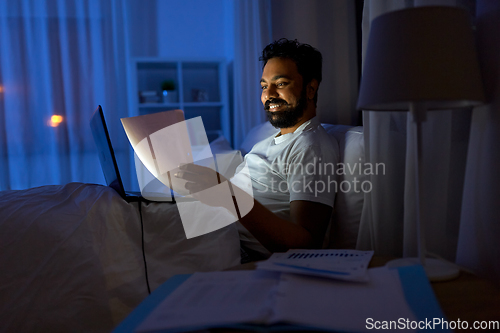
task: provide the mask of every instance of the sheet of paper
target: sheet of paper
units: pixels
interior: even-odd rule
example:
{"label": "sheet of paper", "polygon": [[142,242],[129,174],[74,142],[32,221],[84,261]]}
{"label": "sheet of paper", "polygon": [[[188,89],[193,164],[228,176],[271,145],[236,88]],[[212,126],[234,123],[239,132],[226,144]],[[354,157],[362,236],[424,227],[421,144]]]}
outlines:
{"label": "sheet of paper", "polygon": [[260,271],[227,271],[225,272],[195,273],[162,302],[146,319],[138,328],[137,332],[144,332],[162,329],[170,329],[206,327],[240,323],[265,323],[272,314],[272,292],[277,286],[279,279],[279,273]]}
{"label": "sheet of paper", "polygon": [[373,255],[373,251],[341,250],[330,250],[290,250],[285,253],[275,253],[267,260],[257,264],[258,269],[302,274],[325,277],[344,280],[359,281],[365,282],[368,281],[367,268],[370,261]]}
{"label": "sheet of paper", "polygon": [[341,331],[366,331],[367,319],[371,318],[378,321],[396,321],[400,318],[415,320],[415,317],[405,299],[397,270],[381,267],[367,270],[371,281],[362,284],[294,274],[283,274],[277,289],[273,318],[271,323],[284,322],[309,326],[318,328],[333,329]]}

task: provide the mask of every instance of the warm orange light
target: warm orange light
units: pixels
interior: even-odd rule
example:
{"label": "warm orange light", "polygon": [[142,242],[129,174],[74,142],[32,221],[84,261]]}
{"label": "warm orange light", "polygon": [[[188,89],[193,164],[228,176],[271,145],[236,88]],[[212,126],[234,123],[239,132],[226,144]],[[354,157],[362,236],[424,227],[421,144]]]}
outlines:
{"label": "warm orange light", "polygon": [[49,122],[49,126],[53,127],[57,127],[63,120],[63,116],[59,115],[52,115],[50,120]]}
{"label": "warm orange light", "polygon": [[3,93],[4,92],[4,88],[1,84],[0,86],[0,93]]}

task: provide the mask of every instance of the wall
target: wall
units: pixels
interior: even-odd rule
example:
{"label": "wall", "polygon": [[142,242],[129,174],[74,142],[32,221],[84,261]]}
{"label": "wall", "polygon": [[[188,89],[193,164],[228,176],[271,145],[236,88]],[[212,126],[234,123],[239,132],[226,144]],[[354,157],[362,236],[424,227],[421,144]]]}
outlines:
{"label": "wall", "polygon": [[234,53],[233,49],[232,0],[157,0],[157,26],[158,56],[181,58],[196,58],[203,57],[232,59]]}
{"label": "wall", "polygon": [[158,56],[158,50],[157,7],[156,1],[128,1],[128,19],[129,27],[128,31],[130,56],[135,57]]}
{"label": "wall", "polygon": [[309,44],[317,48],[323,54],[323,79],[318,92],[318,115],[321,121],[337,124],[356,125],[358,120],[358,113],[355,109],[357,99],[358,81],[355,10],[355,1],[347,0],[324,1],[320,0],[272,0],[272,34],[274,40],[284,37],[290,39],[296,39],[300,42]]}

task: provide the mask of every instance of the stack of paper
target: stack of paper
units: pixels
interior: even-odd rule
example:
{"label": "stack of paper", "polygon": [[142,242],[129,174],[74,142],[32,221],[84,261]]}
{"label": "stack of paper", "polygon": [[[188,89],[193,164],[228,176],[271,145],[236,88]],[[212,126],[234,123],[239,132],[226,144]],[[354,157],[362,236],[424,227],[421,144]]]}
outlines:
{"label": "stack of paper", "polygon": [[368,265],[373,255],[373,251],[341,250],[290,250],[285,253],[275,253],[267,260],[257,264],[258,269],[282,272],[302,274],[345,280],[368,282],[368,276],[367,271]]}
{"label": "stack of paper", "polygon": [[[253,328],[248,325],[281,325],[277,329],[293,325],[307,329],[351,331],[357,332],[366,330],[370,319],[378,321],[394,321],[400,318],[414,322],[417,318],[406,301],[397,270],[382,267],[368,270],[369,283],[353,283],[309,276],[263,271],[236,271],[201,273],[193,274],[152,311],[148,317],[137,328],[137,332],[147,332],[160,330],[180,332],[216,327]],[[421,274],[425,280],[423,269]]]}

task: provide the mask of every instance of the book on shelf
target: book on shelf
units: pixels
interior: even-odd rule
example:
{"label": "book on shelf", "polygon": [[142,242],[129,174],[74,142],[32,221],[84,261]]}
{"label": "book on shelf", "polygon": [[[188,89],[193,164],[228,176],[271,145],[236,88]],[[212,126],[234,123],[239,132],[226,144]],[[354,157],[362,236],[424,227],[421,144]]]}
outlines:
{"label": "book on shelf", "polygon": [[146,91],[141,91],[139,92],[140,96],[144,97],[149,96],[158,96],[158,95],[157,91],[153,90],[150,90]]}
{"label": "book on shelf", "polygon": [[157,91],[140,91],[139,94],[139,100],[141,104],[148,103],[157,103],[161,102],[160,96],[158,95]]}

